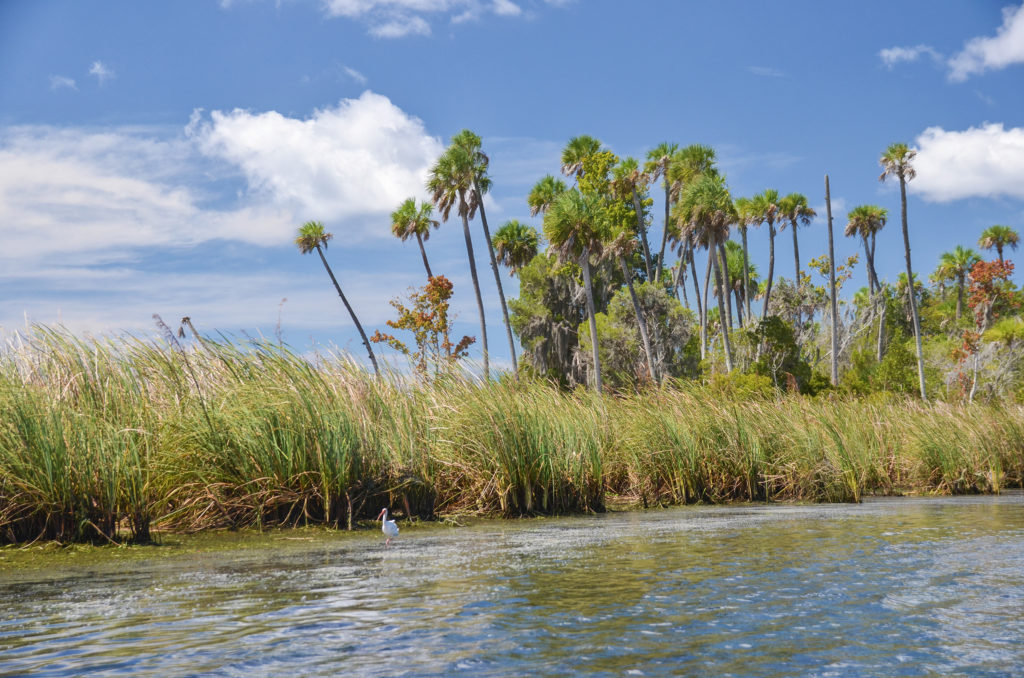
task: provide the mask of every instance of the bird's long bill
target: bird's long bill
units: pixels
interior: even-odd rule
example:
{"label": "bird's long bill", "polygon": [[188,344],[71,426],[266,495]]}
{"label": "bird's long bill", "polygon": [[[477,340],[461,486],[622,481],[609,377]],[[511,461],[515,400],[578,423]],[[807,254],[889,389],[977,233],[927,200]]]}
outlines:
{"label": "bird's long bill", "polygon": [[386,508],[385,508],[381,510],[376,519],[381,519],[385,516],[386,512]]}

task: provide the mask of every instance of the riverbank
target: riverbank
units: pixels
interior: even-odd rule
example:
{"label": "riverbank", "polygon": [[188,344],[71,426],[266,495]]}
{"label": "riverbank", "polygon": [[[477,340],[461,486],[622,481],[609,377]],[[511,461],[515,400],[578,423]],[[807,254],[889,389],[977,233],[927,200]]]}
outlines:
{"label": "riverbank", "polygon": [[21,543],[36,540],[116,542],[150,540],[153,530],[192,532],[206,529],[320,524],[346,528],[388,506],[401,517],[455,513],[510,516],[602,511],[613,494],[641,506],[757,500],[856,501],[866,494],[999,492],[1024,480],[1024,408],[1012,406],[926,404],[899,400],[829,400],[791,396],[735,395],[719,389],[684,384],[630,395],[600,397],[588,392],[565,393],[545,383],[508,380],[483,384],[452,376],[420,385],[394,374],[377,380],[346,360],[322,355],[312,360],[268,343],[235,344],[198,339],[187,345],[157,345],[135,340],[87,340],[39,328],[23,342],[2,352],[0,367],[0,543]]}

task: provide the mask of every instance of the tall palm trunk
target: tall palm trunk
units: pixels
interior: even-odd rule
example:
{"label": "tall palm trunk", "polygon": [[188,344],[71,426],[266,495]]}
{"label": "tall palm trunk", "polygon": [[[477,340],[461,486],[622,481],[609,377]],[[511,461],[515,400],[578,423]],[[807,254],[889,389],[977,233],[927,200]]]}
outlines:
{"label": "tall palm trunk", "polygon": [[876,346],[876,360],[880,363],[884,355],[885,345],[885,318],[887,307],[887,300],[881,289],[877,292],[878,298],[876,303],[880,306],[879,323]]}
{"label": "tall palm trunk", "polygon": [[912,270],[907,215],[906,182],[904,176],[900,173],[901,211],[902,230],[904,239],[907,276],[907,280],[909,291],[910,307],[915,335],[920,393],[922,400],[928,399],[926,394],[920,321],[918,313],[913,284],[914,279]]}
{"label": "tall palm trunk", "polygon": [[379,367],[370,343],[364,331],[362,326],[342,290],[319,245],[317,244],[316,249],[325,268],[329,275],[332,282],[360,335],[363,343],[367,350],[368,354],[376,375],[380,376]]}
{"label": "tall palm trunk", "polygon": [[838,386],[838,340],[837,325],[838,321],[837,298],[834,241],[829,178],[826,173],[825,178],[825,191],[830,269],[829,274],[831,321],[831,382],[833,386]]}
{"label": "tall palm trunk", "polygon": [[425,268],[427,273],[428,279],[433,277],[432,273],[425,250],[424,244],[421,236],[417,231],[416,237],[419,247]]}
{"label": "tall palm trunk", "polygon": [[503,320],[510,349],[513,371],[518,380],[518,365],[515,345],[511,328],[507,307],[499,270],[487,223],[482,196],[474,183],[474,188],[480,196],[479,207],[481,221],[488,250],[491,265],[499,295],[503,316]]}
{"label": "tall palm trunk", "polygon": [[735,307],[738,326],[742,328],[746,324],[747,320],[743,306],[742,290],[736,287],[733,291],[733,298],[735,301],[736,306]]}
{"label": "tall palm trunk", "polygon": [[627,265],[624,257],[619,257],[620,264],[631,298],[647,361],[648,368],[651,380],[655,383],[659,383],[660,379],[655,369],[655,362],[651,348],[646,322],[642,312],[636,292],[633,285],[632,274]]}
{"label": "tall palm trunk", "polygon": [[722,276],[722,290],[724,294],[727,313],[728,326],[730,330],[733,328],[733,311],[731,297],[729,291],[732,285],[729,275],[726,250],[723,242],[718,242],[717,249],[720,259],[719,263]]}
{"label": "tall palm trunk", "polygon": [[689,262],[692,277],[695,290],[695,304],[696,304],[699,317],[703,317],[703,307],[701,302],[700,289],[695,261],[694,252],[691,244],[686,244],[686,256]]}
{"label": "tall palm trunk", "polygon": [[594,377],[595,389],[599,394],[602,393],[602,383],[598,347],[598,340],[596,320],[589,256],[589,248],[585,248],[583,254],[581,263],[582,265],[590,330],[592,347],[592,356],[594,364]]}
{"label": "tall palm trunk", "polygon": [[[727,372],[732,372],[732,360],[729,333],[726,320],[727,316],[726,304],[728,303],[728,296],[725,290],[719,257],[716,254],[716,248],[713,243],[709,250],[709,259],[713,262],[716,285],[718,293],[718,305],[720,320],[720,325],[725,353],[726,368]],[[722,249],[724,254],[724,245]]]}
{"label": "tall palm trunk", "polygon": [[865,254],[865,263],[869,285],[869,294],[873,296],[878,285],[875,275],[868,240],[866,236],[862,237]]}
{"label": "tall palm trunk", "polygon": [[664,264],[664,260],[669,230],[670,214],[670,189],[667,177],[663,180],[665,192],[665,219],[662,240],[659,252],[658,265],[658,270],[656,274],[655,282],[660,281],[661,270]]}
{"label": "tall palm trunk", "polygon": [[464,230],[464,234],[468,256],[471,276],[476,298],[480,320],[482,344],[484,376],[485,381],[489,379],[489,352],[484,308],[481,293],[475,261],[468,218],[468,214],[464,212],[461,214]]}
{"label": "tall palm trunk", "polygon": [[[709,330],[709,298],[710,282],[714,256],[713,250],[709,248],[704,280],[702,330],[702,339],[703,343],[702,352],[702,359],[706,357],[706,352],[710,343]],[[719,319],[724,322],[724,315]]]}
{"label": "tall palm trunk", "polygon": [[673,283],[673,287],[676,297],[679,298],[680,290],[682,293],[682,300],[685,308],[690,309],[690,306],[686,289],[686,262],[681,259],[675,269]]}
{"label": "tall palm trunk", "polygon": [[765,292],[761,317],[762,322],[766,319],[768,311],[773,280],[775,253],[774,246],[775,230],[773,221],[769,221],[769,261]]}
{"label": "tall palm trunk", "polygon": [[643,218],[643,212],[642,205],[635,187],[632,191],[632,196],[638,231],[641,241],[647,279],[649,281],[653,281],[652,272],[652,263],[646,229]]}
{"label": "tall palm trunk", "polygon": [[966,274],[960,271],[957,276],[957,281],[958,287],[957,291],[958,295],[957,298],[956,313],[955,317],[958,322],[961,318]]}
{"label": "tall palm trunk", "polygon": [[797,229],[797,219],[791,219],[791,227],[793,238],[795,265],[795,276],[794,283],[796,288],[799,288],[800,282],[800,262]]}
{"label": "tall palm trunk", "polygon": [[749,262],[748,251],[747,226],[740,226],[740,230],[742,239],[744,274],[743,294],[746,306],[745,311],[745,322],[749,323],[752,316],[750,304],[750,285]]}

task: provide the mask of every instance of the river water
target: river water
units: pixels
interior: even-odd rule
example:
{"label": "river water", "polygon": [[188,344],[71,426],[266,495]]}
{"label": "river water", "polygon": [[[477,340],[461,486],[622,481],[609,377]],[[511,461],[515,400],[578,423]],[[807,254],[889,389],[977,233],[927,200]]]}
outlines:
{"label": "river water", "polygon": [[556,519],[484,522],[458,528],[404,526],[399,539],[386,549],[379,533],[281,532],[187,553],[167,546],[133,550],[132,558],[106,557],[0,574],[0,675],[109,676],[512,675],[698,675],[819,676],[1021,675],[1024,671],[1024,496],[1018,493],[995,497],[874,499],[858,505],[755,505],[685,508]]}

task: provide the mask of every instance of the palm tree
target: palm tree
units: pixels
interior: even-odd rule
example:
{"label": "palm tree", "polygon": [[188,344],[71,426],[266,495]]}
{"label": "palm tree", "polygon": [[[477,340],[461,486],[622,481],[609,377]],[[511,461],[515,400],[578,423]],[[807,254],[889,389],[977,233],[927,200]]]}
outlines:
{"label": "palm tree", "polygon": [[590,262],[591,256],[599,256],[606,241],[606,225],[601,217],[601,198],[595,195],[583,195],[575,188],[560,195],[544,215],[544,233],[560,260],[578,262],[582,269],[584,282],[594,365],[594,386],[598,393],[602,392],[601,372],[598,351],[598,341]]}
{"label": "palm tree", "polygon": [[776,235],[775,224],[779,214],[779,205],[780,199],[778,191],[774,189],[768,189],[752,197],[751,211],[758,224],[767,222],[769,229],[769,262],[761,318],[762,322],[766,319],[768,311],[773,280],[775,255],[774,240]]}
{"label": "palm tree", "polygon": [[401,206],[391,214],[392,226],[392,233],[404,242],[409,238],[414,236],[417,241],[428,278],[433,277],[423,243],[429,238],[431,227],[437,228],[440,222],[432,218],[433,205],[424,202],[417,208],[415,198],[409,198],[403,202]]}
{"label": "palm tree", "polygon": [[743,265],[743,295],[746,303],[745,314],[748,324],[752,316],[750,302],[750,270],[747,233],[748,226],[760,224],[763,220],[757,210],[753,200],[749,198],[741,197],[734,201],[737,214],[738,227],[741,234]]}
{"label": "palm tree", "polygon": [[663,142],[648,152],[644,171],[653,182],[662,177],[665,195],[665,217],[662,241],[658,257],[658,269],[656,273],[655,282],[660,280],[661,271],[664,266],[665,253],[669,232],[671,202],[670,197],[670,185],[668,177],[668,170],[672,162],[672,158],[679,148],[675,143]]}
{"label": "palm tree", "polygon": [[881,288],[874,264],[875,243],[877,234],[886,224],[888,212],[885,208],[873,205],[859,205],[850,210],[847,215],[848,222],[843,233],[848,237],[859,235],[863,243],[869,286],[869,291],[872,295]]}
{"label": "palm tree", "polygon": [[507,267],[513,276],[536,256],[539,250],[540,240],[538,230],[514,219],[508,221],[497,230],[492,238],[492,244],[496,251],[498,262]]}
{"label": "palm tree", "polygon": [[736,219],[736,212],[729,192],[722,177],[709,173],[702,175],[688,185],[677,206],[679,218],[683,220],[682,228],[707,247],[715,272],[715,278],[718,291],[718,308],[724,346],[727,372],[732,370],[732,359],[726,308],[728,298],[724,282],[724,270],[727,265],[724,243],[728,238],[729,229]]}
{"label": "palm tree", "polygon": [[757,266],[750,263],[744,256],[742,245],[732,240],[726,240],[724,244],[727,258],[727,289],[736,302],[736,317],[741,325],[748,324],[750,315],[748,315],[749,299],[744,298],[748,289],[757,287]]}
{"label": "palm tree", "polygon": [[427,187],[443,221],[447,221],[453,206],[457,208],[457,213],[462,220],[471,276],[477,303],[480,321],[483,356],[483,368],[485,380],[489,379],[489,353],[484,309],[475,262],[469,223],[478,208],[481,197],[474,187],[476,169],[473,154],[460,145],[452,144],[440,156],[431,170],[427,183]]}
{"label": "palm tree", "polygon": [[644,258],[645,270],[648,282],[653,280],[652,261],[647,236],[647,226],[645,222],[641,196],[647,189],[649,178],[640,169],[637,160],[631,157],[624,158],[613,168],[610,186],[614,196],[622,201],[631,203],[634,209],[636,221],[636,229],[641,241]]}
{"label": "palm tree", "polygon": [[499,297],[507,339],[510,349],[513,372],[518,378],[518,366],[517,355],[500,274],[488,226],[484,204],[483,197],[490,189],[491,182],[487,174],[489,160],[482,150],[482,142],[480,137],[468,129],[464,129],[452,138],[452,144],[465,148],[473,159],[473,189],[478,196],[478,203],[481,221],[490,261]]}
{"label": "palm tree", "polygon": [[585,158],[596,153],[601,150],[601,141],[586,135],[581,135],[570,139],[563,151],[561,157],[561,170],[564,175],[578,178],[582,171],[582,164]]}
{"label": "palm tree", "polygon": [[[916,155],[916,151],[910,149],[905,143],[894,143],[889,146],[880,158],[879,163],[884,169],[878,179],[884,182],[887,177],[894,176],[899,179],[901,202],[901,218],[906,260],[907,277],[911,282],[914,278],[911,262],[911,255],[907,217],[906,183],[917,175],[911,163]],[[915,335],[920,392],[923,401],[926,396],[920,321],[914,294],[910,293],[909,297]]]}
{"label": "palm tree", "polygon": [[957,300],[955,318],[959,321],[962,314],[963,300],[967,277],[975,263],[980,262],[981,258],[974,250],[957,245],[953,251],[943,253],[940,257],[940,263],[936,273],[938,277],[948,280],[955,280],[957,284]]}
{"label": "palm tree", "polygon": [[657,384],[660,380],[659,375],[655,368],[655,362],[649,338],[648,330],[633,283],[632,271],[626,260],[633,254],[636,246],[636,240],[634,235],[630,230],[620,229],[606,246],[606,253],[618,261],[626,283],[631,299],[647,361],[648,370],[651,380]]}
{"label": "palm tree", "polygon": [[981,235],[978,242],[980,247],[987,250],[996,249],[998,254],[999,261],[1004,264],[1003,249],[1008,246],[1011,249],[1016,250],[1018,246],[1020,238],[1017,232],[1009,226],[1001,225],[994,225],[984,230]]}
{"label": "palm tree", "polygon": [[328,241],[334,236],[330,233],[325,232],[324,225],[318,221],[308,221],[299,228],[295,242],[301,254],[308,254],[315,250],[318,254],[332,282],[360,335],[363,343],[366,348],[375,373],[379,377],[380,373],[378,365],[370,343],[357,317],[342,290],[334,274],[325,257],[323,250],[327,248]]}
{"label": "palm tree", "polygon": [[[788,219],[791,227],[793,238],[795,265],[795,286],[799,287],[801,279],[797,230],[798,224],[809,225],[816,215],[816,211],[809,207],[806,196],[798,193],[791,193],[784,197],[779,204],[780,221]],[[783,221],[780,230],[785,229],[785,222]]]}
{"label": "palm tree", "polygon": [[546,175],[534,185],[526,199],[530,208],[531,217],[545,211],[557,197],[567,189],[565,183],[551,175]]}

